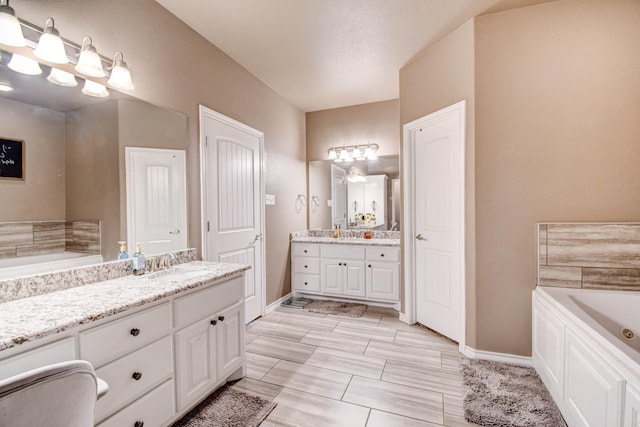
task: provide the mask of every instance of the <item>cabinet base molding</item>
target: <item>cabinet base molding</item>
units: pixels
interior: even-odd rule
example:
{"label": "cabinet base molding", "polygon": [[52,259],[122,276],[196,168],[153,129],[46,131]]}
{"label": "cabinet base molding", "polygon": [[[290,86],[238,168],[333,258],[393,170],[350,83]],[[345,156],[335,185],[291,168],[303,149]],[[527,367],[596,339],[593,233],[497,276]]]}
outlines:
{"label": "cabinet base molding", "polygon": [[319,300],[329,300],[333,301],[354,303],[363,304],[379,307],[387,308],[391,308],[397,311],[400,311],[400,303],[382,302],[376,301],[372,301],[368,299],[347,298],[338,296],[322,295],[315,294],[311,293],[298,292],[294,293],[294,298],[302,297],[310,299]]}
{"label": "cabinet base molding", "polygon": [[471,347],[467,346],[464,349],[463,354],[467,357],[474,359],[487,360],[518,365],[532,367],[533,363],[531,356],[523,356],[504,353],[500,353],[480,350],[477,350]]}

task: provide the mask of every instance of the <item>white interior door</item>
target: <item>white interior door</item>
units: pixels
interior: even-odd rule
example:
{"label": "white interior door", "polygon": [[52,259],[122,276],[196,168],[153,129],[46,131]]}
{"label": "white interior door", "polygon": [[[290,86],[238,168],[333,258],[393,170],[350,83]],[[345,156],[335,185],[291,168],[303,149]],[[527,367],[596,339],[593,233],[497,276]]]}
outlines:
{"label": "white interior door", "polygon": [[187,248],[186,181],[185,150],[156,149],[133,147],[125,147],[126,184],[127,192],[127,236],[129,253],[134,254],[136,242],[140,242],[145,253],[152,254],[183,249]]}
{"label": "white interior door", "polygon": [[412,270],[408,276],[415,288],[415,308],[417,321],[456,341],[463,339],[464,257],[464,101],[411,123],[405,129],[410,152],[407,158],[409,163],[409,199],[410,218],[406,221],[410,234],[406,240]]}
{"label": "white interior door", "polygon": [[332,199],[332,228],[338,225],[344,230],[346,227],[347,208],[346,204],[347,200],[347,188],[346,171],[338,166],[331,164]]}
{"label": "white interior door", "polygon": [[202,156],[203,258],[210,261],[238,263],[252,266],[245,274],[246,324],[263,314],[265,304],[263,255],[264,251],[264,196],[262,161],[263,133],[202,106],[200,106]]}

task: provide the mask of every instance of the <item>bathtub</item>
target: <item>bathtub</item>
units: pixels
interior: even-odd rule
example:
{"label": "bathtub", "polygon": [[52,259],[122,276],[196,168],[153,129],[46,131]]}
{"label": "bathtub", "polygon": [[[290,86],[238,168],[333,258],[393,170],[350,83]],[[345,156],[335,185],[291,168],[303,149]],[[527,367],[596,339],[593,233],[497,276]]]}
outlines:
{"label": "bathtub", "polygon": [[640,292],[538,287],[533,293],[532,324],[533,328],[532,345],[533,365],[555,400],[569,426],[591,426],[595,427],[618,426],[640,426],[640,323]]}
{"label": "bathtub", "polygon": [[46,273],[95,264],[103,262],[103,257],[99,255],[66,251],[56,253],[0,259],[0,280],[30,275]]}

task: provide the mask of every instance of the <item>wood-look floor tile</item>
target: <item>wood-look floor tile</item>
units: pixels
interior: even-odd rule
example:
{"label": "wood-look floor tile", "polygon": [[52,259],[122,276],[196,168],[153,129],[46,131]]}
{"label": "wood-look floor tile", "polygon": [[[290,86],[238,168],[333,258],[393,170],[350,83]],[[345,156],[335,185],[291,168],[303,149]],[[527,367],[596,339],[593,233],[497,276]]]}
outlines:
{"label": "wood-look floor tile", "polygon": [[244,339],[245,345],[246,345],[255,340],[258,336],[247,332],[246,331],[244,335]]}
{"label": "wood-look floor tile", "polygon": [[261,425],[261,427],[333,427],[364,427],[370,409],[311,394],[284,388],[274,400],[278,405]]}
{"label": "wood-look floor tile", "polygon": [[280,322],[284,325],[289,325],[296,326],[309,329],[310,330],[331,331],[337,326],[339,322],[333,319],[321,318],[310,317],[302,315],[296,314],[290,314]]}
{"label": "wood-look floor tile", "polygon": [[330,319],[336,320],[341,322],[362,323],[370,324],[374,325],[378,325],[382,317],[383,316],[370,314],[365,313],[360,317],[353,317],[338,315],[327,315],[327,318]]}
{"label": "wood-look floor tile", "polygon": [[425,348],[421,348],[400,344],[372,340],[363,354],[370,356],[403,362],[415,363],[433,367],[441,367],[441,352],[437,350],[432,350]]}
{"label": "wood-look floor tile", "polygon": [[475,426],[475,423],[471,423],[465,420],[464,416],[463,403],[463,397],[459,396],[444,395],[444,425],[453,427],[470,426]]}
{"label": "wood-look floor tile", "polygon": [[314,331],[312,330],[300,341],[305,344],[329,348],[352,352],[362,354],[366,348],[369,340],[364,338],[360,338],[336,334],[332,332]]}
{"label": "wood-look floor tile", "polygon": [[386,328],[363,323],[344,322],[340,322],[333,331],[335,333],[351,336],[375,340],[393,342],[396,334],[396,329]]}
{"label": "wood-look floor tile", "polygon": [[262,379],[262,381],[301,391],[318,395],[334,399],[340,399],[351,379],[351,375],[321,368],[284,361],[279,361]]}
{"label": "wood-look floor tile", "polygon": [[316,348],[314,346],[268,337],[259,337],[247,345],[246,350],[248,352],[260,354],[266,356],[273,357],[277,359],[292,361],[293,362],[304,363]]}
{"label": "wood-look floor tile", "polygon": [[305,363],[307,365],[319,367],[346,373],[374,379],[380,379],[385,363],[384,359],[337,350],[318,347]]}
{"label": "wood-look floor tile", "polygon": [[268,400],[272,401],[278,394],[282,390],[281,386],[264,382],[250,378],[246,377],[241,380],[233,384],[232,387],[240,391],[255,395]]}
{"label": "wood-look floor tile", "polygon": [[399,312],[393,308],[373,306],[368,306],[367,309],[366,314],[375,315],[380,315],[384,317],[391,318],[396,318],[396,320],[399,316]]}
{"label": "wood-look floor tile", "polygon": [[434,424],[427,422],[394,414],[389,413],[376,410],[371,410],[366,427],[434,427],[441,426],[438,424]]}
{"label": "wood-look floor tile", "polygon": [[382,377],[383,381],[431,390],[432,391],[460,396],[462,395],[462,377],[460,373],[454,371],[403,362],[391,361],[387,361]]}
{"label": "wood-look floor tile", "polygon": [[269,337],[298,342],[309,332],[309,329],[297,327],[280,323],[276,323],[262,322],[263,323],[258,323],[249,328],[249,333],[256,335]]}
{"label": "wood-look floor tile", "polygon": [[250,378],[256,379],[260,379],[280,360],[275,358],[254,353],[248,352],[246,353],[247,365],[247,372],[246,376]]}
{"label": "wood-look floor tile", "polygon": [[310,312],[307,310],[295,308],[285,307],[280,306],[276,311],[279,312],[287,314],[304,314],[305,316],[312,317],[324,318],[327,317],[327,314],[321,313]]}
{"label": "wood-look floor tile", "polygon": [[442,364],[442,368],[452,370],[459,372],[461,370],[462,356],[459,352],[454,352],[442,351],[441,354]]}
{"label": "wood-look floor tile", "polygon": [[443,399],[442,394],[418,388],[358,377],[354,377],[351,381],[342,400],[346,402],[357,404],[375,409],[425,421],[443,424]]}
{"label": "wood-look floor tile", "polygon": [[416,324],[410,325],[403,322],[396,318],[386,317],[382,317],[380,321],[378,326],[397,329],[414,330],[422,329],[424,328]]}
{"label": "wood-look floor tile", "polygon": [[436,334],[428,331],[426,332],[417,332],[402,330],[398,330],[395,339],[395,343],[433,350],[448,351],[452,351],[454,352],[458,350],[458,344]]}

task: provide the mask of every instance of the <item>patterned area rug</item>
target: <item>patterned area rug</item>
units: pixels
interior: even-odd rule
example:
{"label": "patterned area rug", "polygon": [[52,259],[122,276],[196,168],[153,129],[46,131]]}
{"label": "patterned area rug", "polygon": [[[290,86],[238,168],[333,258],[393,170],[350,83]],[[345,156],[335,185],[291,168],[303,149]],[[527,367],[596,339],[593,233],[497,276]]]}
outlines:
{"label": "patterned area rug", "polygon": [[273,402],[236,390],[228,386],[223,386],[208,397],[176,423],[172,427],[255,427],[260,425],[276,406]]}
{"label": "patterned area rug", "polygon": [[490,361],[471,359],[465,359],[462,368],[465,396],[463,405],[465,417],[468,421],[485,426],[524,427],[538,426],[555,427],[566,427],[566,424],[550,394],[533,368]]}
{"label": "patterned area rug", "polygon": [[360,317],[367,311],[367,306],[364,304],[349,303],[333,301],[323,301],[320,300],[316,301],[312,301],[304,306],[308,311],[327,314],[340,315],[351,317]]}

